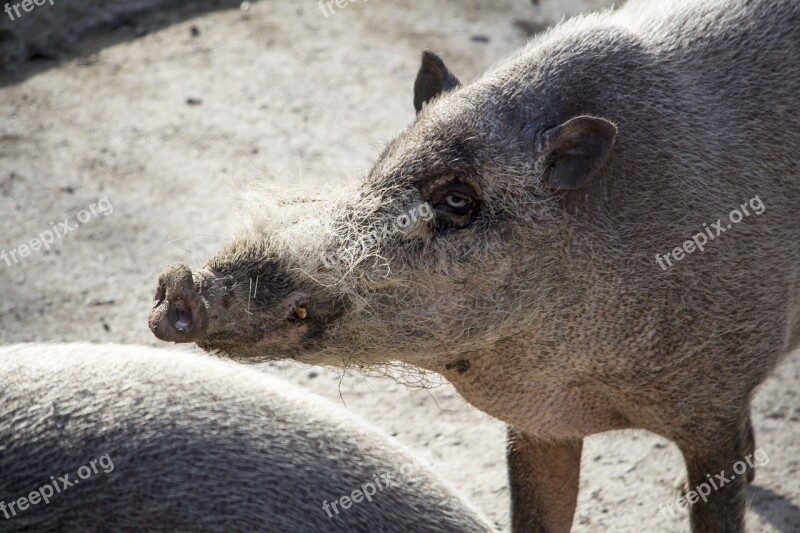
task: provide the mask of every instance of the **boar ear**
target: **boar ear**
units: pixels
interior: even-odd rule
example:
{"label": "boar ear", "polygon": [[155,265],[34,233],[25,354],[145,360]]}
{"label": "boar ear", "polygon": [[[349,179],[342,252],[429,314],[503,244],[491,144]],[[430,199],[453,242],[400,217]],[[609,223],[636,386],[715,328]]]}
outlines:
{"label": "boar ear", "polygon": [[456,77],[448,70],[441,58],[431,51],[427,50],[423,52],[421,65],[415,81],[414,92],[414,104],[417,114],[421,111],[423,105],[435,97],[442,93],[450,90],[459,86],[460,84]]}
{"label": "boar ear", "polygon": [[544,182],[549,188],[573,190],[583,187],[596,173],[606,161],[611,153],[617,132],[617,127],[606,119],[584,116],[579,116],[545,132],[541,141],[542,158],[544,163]]}

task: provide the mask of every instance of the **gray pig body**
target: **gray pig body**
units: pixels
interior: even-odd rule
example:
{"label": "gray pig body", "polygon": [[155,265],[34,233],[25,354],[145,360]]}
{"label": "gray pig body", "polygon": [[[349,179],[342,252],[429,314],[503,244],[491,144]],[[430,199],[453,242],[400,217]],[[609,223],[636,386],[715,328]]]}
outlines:
{"label": "gray pig body", "polygon": [[[692,488],[754,452],[749,403],[755,389],[800,340],[800,4],[795,0],[639,0],[615,10],[574,18],[534,39],[531,44],[472,83],[462,86],[434,54],[425,53],[415,88],[416,122],[387,146],[365,180],[344,198],[298,224],[272,224],[274,213],[260,210],[247,230],[198,271],[175,265],[161,277],[150,327],[163,340],[198,343],[203,348],[246,360],[285,357],[330,364],[376,364],[395,359],[442,373],[475,406],[510,424],[509,460],[515,531],[568,531],[577,496],[582,439],[590,433],[640,427],[674,440],[683,452]],[[743,531],[747,478],[739,476],[690,509],[694,531]],[[434,216],[367,245],[355,238],[421,203],[432,207]],[[321,251],[354,259],[337,271],[319,263]],[[254,280],[263,292],[251,295]]]}
{"label": "gray pig body", "polygon": [[[389,532],[486,532],[489,527],[415,459],[384,436],[337,406],[256,370],[194,354],[132,346],[74,344],[70,345],[19,345],[0,348],[0,501],[0,531],[140,531]],[[362,490],[370,483],[371,502],[362,495],[345,510],[336,500]],[[15,503],[26,497],[35,505]],[[37,497],[30,494],[48,486]]]}

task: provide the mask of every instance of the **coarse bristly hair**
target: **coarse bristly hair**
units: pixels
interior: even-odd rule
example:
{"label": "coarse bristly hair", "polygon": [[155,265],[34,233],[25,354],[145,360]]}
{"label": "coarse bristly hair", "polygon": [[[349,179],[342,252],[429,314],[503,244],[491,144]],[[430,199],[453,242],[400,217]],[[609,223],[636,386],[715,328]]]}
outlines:
{"label": "coarse bristly hair", "polygon": [[[306,196],[292,197],[274,186],[261,183],[251,184],[243,191],[237,248],[256,248],[265,257],[289,257],[288,270],[298,284],[325,291],[329,298],[347,301],[349,316],[373,317],[350,326],[347,322],[333,324],[328,331],[330,338],[345,334],[349,340],[339,364],[356,361],[359,365],[384,364],[390,360],[380,353],[418,352],[430,356],[439,351],[451,356],[450,343],[468,335],[474,349],[503,335],[511,323],[512,331],[523,330],[530,319],[518,304],[519,312],[511,313],[495,300],[502,294],[493,290],[481,295],[446,293],[432,297],[429,284],[447,280],[448,285],[460,275],[480,276],[480,283],[509,285],[516,281],[508,278],[510,270],[521,270],[531,263],[531,258],[514,265],[515,255],[508,245],[491,238],[493,218],[503,219],[505,234],[525,231],[524,213],[535,212],[542,222],[553,215],[553,201],[542,196],[535,198],[510,195],[507,188],[499,189],[496,204],[486,203],[480,224],[470,230],[470,237],[455,240],[435,239],[434,220],[420,214],[433,212],[431,206],[401,182],[382,184],[365,191],[359,182],[317,199]],[[498,265],[500,269],[482,268],[474,274],[460,265]],[[414,332],[442,330],[442,335],[435,339]],[[555,238],[550,230],[538,237],[544,243]],[[519,297],[523,295],[524,275],[518,275]],[[399,311],[404,323],[385,319]],[[405,216],[411,223],[399,229],[397,219]],[[523,187],[525,176],[508,176]],[[404,337],[402,350],[396,349],[398,334]],[[540,253],[535,262],[540,265],[547,259]],[[427,280],[421,274],[427,273],[436,279]],[[486,331],[485,335],[473,335],[474,331]],[[487,194],[494,194],[489,184]],[[386,349],[380,348],[386,338]]]}

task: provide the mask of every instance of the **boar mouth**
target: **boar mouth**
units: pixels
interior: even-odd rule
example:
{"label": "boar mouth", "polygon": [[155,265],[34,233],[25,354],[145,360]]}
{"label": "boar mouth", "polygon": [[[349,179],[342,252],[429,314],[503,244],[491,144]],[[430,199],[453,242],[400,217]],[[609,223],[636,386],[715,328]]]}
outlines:
{"label": "boar mouth", "polygon": [[267,361],[288,358],[294,359],[301,355],[321,350],[325,328],[322,324],[314,323],[304,323],[300,321],[289,321],[267,331],[249,332],[230,330],[216,332],[208,335],[195,343],[203,350],[235,359]]}
{"label": "boar mouth", "polygon": [[281,357],[292,357],[302,350],[302,338],[305,334],[300,325],[295,331],[287,331],[274,334],[266,334],[261,337],[249,337],[243,338],[241,334],[226,332],[211,335],[207,338],[197,342],[197,346],[206,351],[237,359],[268,359]]}
{"label": "boar mouth", "polygon": [[225,302],[231,293],[227,285],[219,282],[228,278],[210,270],[193,272],[184,264],[172,264],[159,277],[149,318],[150,330],[161,340],[178,343],[195,343],[204,350],[238,359],[257,359],[264,360],[284,358],[321,350],[325,334],[329,327],[346,312],[346,304],[297,290],[263,308],[264,302],[253,309],[235,310]]}

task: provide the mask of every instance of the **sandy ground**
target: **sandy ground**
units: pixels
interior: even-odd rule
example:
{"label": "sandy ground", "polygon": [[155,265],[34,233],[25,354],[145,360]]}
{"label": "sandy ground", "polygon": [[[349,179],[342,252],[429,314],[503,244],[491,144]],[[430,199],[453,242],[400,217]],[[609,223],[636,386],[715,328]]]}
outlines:
{"label": "sandy ground", "polygon": [[[413,120],[411,88],[422,48],[436,49],[461,78],[467,81],[526,41],[530,33],[567,15],[605,2],[543,0],[538,8],[526,0],[358,1],[326,18],[313,0],[294,2],[274,0],[231,7],[231,2],[204,2],[202,10],[160,11],[114,18],[110,31],[65,47],[30,29],[31,47],[11,39],[8,20],[0,24],[0,59],[31,57],[29,62],[0,74],[0,248],[13,249],[67,218],[76,229],[53,244],[10,266],[0,263],[0,343],[27,341],[79,341],[158,344],[147,329],[146,320],[156,276],[169,262],[182,261],[197,266],[226,240],[235,199],[232,183],[241,178],[257,178],[320,191],[359,177],[385,142]],[[509,528],[502,425],[466,405],[446,383],[431,390],[409,389],[393,381],[287,364],[272,364],[261,367],[342,403],[413,448],[494,522],[500,532]],[[688,531],[686,516],[665,520],[658,508],[678,498],[674,486],[684,467],[675,446],[642,431],[588,438],[575,531]],[[769,458],[751,489],[750,531],[800,532],[800,357],[795,353],[761,389],[754,406],[757,441]],[[58,22],[58,1],[26,15],[52,25]],[[89,216],[78,222],[78,212],[107,197]]]}

